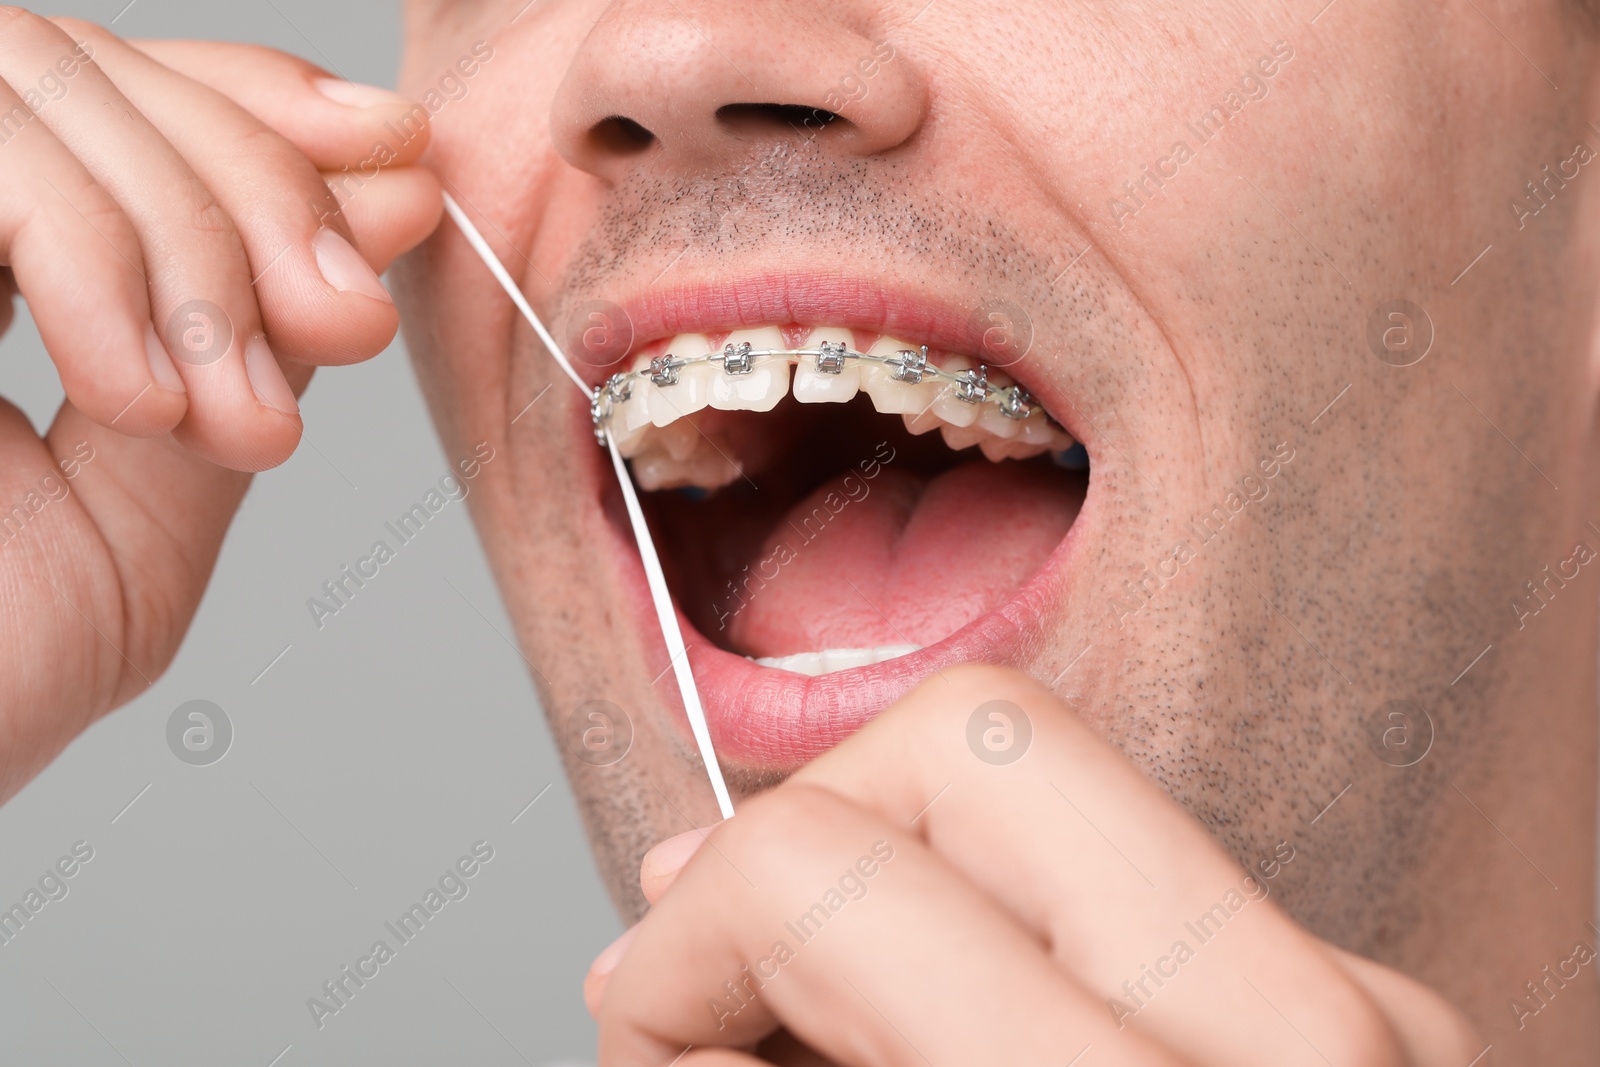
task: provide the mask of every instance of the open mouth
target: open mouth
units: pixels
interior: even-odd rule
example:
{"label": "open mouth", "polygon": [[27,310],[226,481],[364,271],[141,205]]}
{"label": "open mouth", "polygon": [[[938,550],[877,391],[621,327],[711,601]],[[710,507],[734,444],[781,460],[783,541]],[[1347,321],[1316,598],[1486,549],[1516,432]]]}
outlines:
{"label": "open mouth", "polygon": [[683,333],[635,347],[597,395],[595,415],[629,461],[659,551],[719,754],[746,765],[791,767],[831,747],[925,676],[961,661],[1014,662],[1023,655],[1055,583],[1049,573],[1086,498],[1089,455],[1019,379],[1022,366],[998,369],[961,352],[860,329],[789,322],[718,333]]}

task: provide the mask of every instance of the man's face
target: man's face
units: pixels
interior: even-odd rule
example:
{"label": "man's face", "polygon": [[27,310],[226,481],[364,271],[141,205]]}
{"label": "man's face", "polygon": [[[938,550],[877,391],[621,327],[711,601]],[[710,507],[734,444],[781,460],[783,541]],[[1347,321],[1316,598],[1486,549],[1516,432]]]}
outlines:
{"label": "man's face", "polygon": [[[1581,37],[1554,7],[1515,19],[1513,46],[1475,6],[1363,4],[991,3],[454,2],[414,0],[402,89],[435,110],[432,162],[593,384],[654,354],[698,355],[744,339],[802,348],[835,337],[862,351],[929,345],[932,363],[967,356],[1022,384],[1093,463],[1087,476],[1041,457],[989,459],[980,446],[1019,440],[991,410],[974,422],[948,396],[908,432],[904,382],[864,382],[855,400],[662,416],[630,441],[640,486],[716,486],[714,492],[645,491],[714,739],[737,795],[771,784],[944,665],[973,660],[1017,665],[1046,681],[1251,863],[1290,837],[1319,858],[1292,871],[1282,899],[1317,931],[1393,958],[1405,947],[1379,916],[1401,891],[1442,775],[1439,759],[1399,775],[1376,756],[1370,720],[1390,700],[1425,709],[1454,759],[1489,743],[1510,665],[1564,655],[1587,680],[1595,637],[1586,624],[1529,634],[1511,602],[1540,568],[1572,557],[1592,394],[1586,314],[1592,271],[1569,245],[1599,139],[1583,122]],[[716,820],[608,459],[592,437],[588,402],[560,374],[458,234],[448,227],[402,268],[409,341],[452,458],[485,439],[502,452],[470,500],[618,903],[637,911],[637,857],[659,838]],[[1369,784],[1319,827],[1310,818],[1357,778]],[[768,380],[741,403],[766,407],[785,390]],[[1491,642],[1507,650],[1451,679]]]}

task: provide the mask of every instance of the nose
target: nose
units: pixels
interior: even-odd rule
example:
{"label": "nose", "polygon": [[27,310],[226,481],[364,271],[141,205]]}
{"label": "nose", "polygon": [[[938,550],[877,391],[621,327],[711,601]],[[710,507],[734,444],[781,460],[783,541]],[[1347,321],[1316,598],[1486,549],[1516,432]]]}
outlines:
{"label": "nose", "polygon": [[910,139],[923,121],[928,96],[921,76],[888,38],[859,32],[838,5],[801,0],[619,0],[609,5],[581,45],[554,99],[551,128],[554,145],[568,163],[615,183],[648,158],[656,165],[702,168],[749,154],[762,143],[784,138],[816,142],[836,152],[865,156],[886,152]]}

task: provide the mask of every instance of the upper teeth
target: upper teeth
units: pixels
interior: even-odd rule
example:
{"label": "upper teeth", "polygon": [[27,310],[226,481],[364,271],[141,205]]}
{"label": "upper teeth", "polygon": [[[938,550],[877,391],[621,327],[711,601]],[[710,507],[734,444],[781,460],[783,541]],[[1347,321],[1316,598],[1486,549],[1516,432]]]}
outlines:
{"label": "upper teeth", "polygon": [[597,438],[612,433],[622,456],[633,459],[634,475],[642,489],[659,489],[691,484],[713,489],[736,480],[741,472],[729,452],[680,419],[702,409],[769,411],[791,391],[789,367],[794,366],[792,394],[800,403],[842,403],[865,391],[878,412],[901,415],[914,435],[938,428],[951,448],[960,450],[978,444],[988,459],[1022,458],[1071,448],[1074,440],[1050,421],[1028,392],[1004,374],[955,354],[931,363],[927,348],[881,336],[866,352],[856,351],[850,330],[815,328],[802,347],[791,347],[776,326],[733,332],[718,349],[702,334],[678,335],[659,356],[640,355],[628,372],[615,375],[596,390],[592,407]]}

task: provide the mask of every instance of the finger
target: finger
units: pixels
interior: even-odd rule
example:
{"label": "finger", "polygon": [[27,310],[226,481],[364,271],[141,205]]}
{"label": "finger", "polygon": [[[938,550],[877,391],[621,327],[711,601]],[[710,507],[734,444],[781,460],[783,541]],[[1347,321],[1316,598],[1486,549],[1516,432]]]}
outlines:
{"label": "finger", "polygon": [[[1268,901],[1270,877],[1242,871],[1195,822],[1119,753],[1097,737],[1043,686],[1017,671],[971,666],[945,671],[926,682],[847,742],[799,771],[793,781],[830,789],[899,826],[915,825],[923,840],[1017,918],[1130,1029],[1145,1030],[1204,1064],[1269,1064],[1339,1062],[1383,1063],[1396,1044],[1387,1020],[1317,941]],[[1031,731],[1031,741],[1011,763],[982,758],[985,731],[1009,731],[1013,745]],[[1292,860],[1292,844],[1274,862]]]}
{"label": "finger", "polygon": [[8,191],[0,200],[0,262],[11,268],[2,289],[6,323],[10,322],[13,279],[28,302],[46,349],[57,367],[67,397],[92,419],[135,437],[167,432],[178,423],[187,409],[183,381],[151,325],[142,253],[134,228],[110,196],[5,82],[0,84],[0,118],[12,131],[0,147],[0,186]]}
{"label": "finger", "polygon": [[[39,117],[119,205],[136,232],[144,255],[153,319],[175,357],[189,395],[189,409],[174,432],[181,441],[217,462],[241,469],[259,469],[279,463],[291,453],[301,431],[297,405],[265,338],[239,233],[210,191],[174,149],[92,61],[81,65],[62,99],[39,111]],[[7,8],[0,21],[0,76],[13,84],[35,78],[74,46],[68,37],[48,20]],[[194,349],[182,344],[188,339],[202,342]]]}
{"label": "finger", "polygon": [[759,1045],[756,1056],[729,1049],[696,1049],[688,1051],[673,1067],[771,1067],[835,1067],[834,1063],[795,1041],[785,1033],[781,1033]]}
{"label": "finger", "polygon": [[1450,1067],[1470,1062],[1484,1050],[1484,1043],[1471,1029],[1457,1011],[1433,990],[1406,976],[1331,945],[1329,950],[1338,964],[1363,987],[1385,1013],[1399,1034],[1407,1056],[1406,1063],[1422,1067]]}
{"label": "finger", "polygon": [[[711,832],[709,828],[692,830],[665,840],[648,851],[641,862],[641,888],[646,899],[654,906],[692,856],[697,853]],[[621,935],[596,957],[585,977],[583,991],[585,1002],[591,1016],[598,1017],[599,1008],[609,976],[619,962],[637,930],[636,924]]]}
{"label": "finger", "polygon": [[784,1067],[837,1067],[836,1063],[806,1046],[787,1031],[781,1030],[763,1042],[754,1050],[760,1061]]}
{"label": "finger", "polygon": [[[641,889],[648,902],[655,905],[691,857],[698,852],[711,832],[711,828],[688,831],[660,842],[646,853],[641,863]],[[596,957],[585,977],[583,991],[586,1006],[592,1016],[597,1018],[605,987],[610,974],[619,962],[637,930],[636,924],[621,935]]]}
{"label": "finger", "polygon": [[657,903],[685,865],[700,849],[713,828],[692,830],[667,839],[652,847],[645,855],[641,863],[641,888],[645,897],[652,905]]}
{"label": "finger", "polygon": [[300,151],[231,100],[172,71],[106,33],[87,28],[83,31],[95,50],[95,61],[186,161],[237,230],[247,258],[256,301],[273,351],[283,359],[318,364],[345,364],[369,358],[386,348],[398,328],[398,313],[376,274],[351,244],[337,204],[320,175]]}
{"label": "finger", "polygon": [[584,979],[583,992],[586,1008],[591,1016],[597,1019],[609,977],[619,963],[638,930],[638,923],[627,930],[603,950],[592,963]]}
{"label": "finger", "polygon": [[687,1045],[746,1048],[783,1026],[813,1050],[844,1065],[919,1064],[934,1050],[946,1063],[1067,1063],[1090,1044],[1109,1064],[1176,1064],[1136,1030],[1118,1031],[1102,1002],[1074,983],[1012,918],[905,829],[897,828],[826,790],[788,786],[747,803],[738,816],[719,826],[642,923],[608,982],[600,1012],[601,1064],[667,1062]]}
{"label": "finger", "polygon": [[[208,462],[169,438],[132,439],[92,423],[69,404],[62,407],[45,438],[56,456],[80,458],[71,498],[103,543],[121,593],[118,649],[121,672],[105,706],[95,709],[96,714],[111,710],[140,693],[170,665],[209,581],[224,536],[250,482],[250,475]],[[112,632],[106,619],[95,618],[98,630]],[[93,459],[81,463],[86,451]]]}
{"label": "finger", "polygon": [[688,1051],[677,1063],[678,1067],[770,1067],[773,1061],[756,1057],[730,1049],[695,1049]]}
{"label": "finger", "polygon": [[[121,668],[112,645],[120,639],[120,625],[113,625],[105,642],[84,640],[87,627],[77,612],[82,604],[95,616],[112,621],[120,602],[104,554],[94,551],[99,539],[83,529],[65,472],[20,409],[0,399],[0,502],[0,552],[5,562],[6,611],[0,614],[0,669],[7,681],[7,698],[0,710],[0,730],[7,742],[0,750],[0,802],[10,797],[60,751],[93,717],[89,709],[108,701]],[[108,603],[103,600],[106,589],[114,591]]]}
{"label": "finger", "polygon": [[[346,167],[357,168],[381,153],[384,166],[402,167],[416,162],[426,149],[430,133],[427,109],[392,92],[338,78],[293,55],[252,45],[180,40],[136,40],[128,43],[165,66],[228,97],[299,148],[318,168],[336,171]],[[75,30],[90,24],[61,21]]]}
{"label": "finger", "polygon": [[414,166],[401,168],[385,168],[368,177],[365,172],[324,172],[322,177],[338,203],[340,215],[347,224],[357,246],[374,270],[382,273],[400,256],[418,245],[436,229],[443,215],[443,203],[439,181],[430,170]]}
{"label": "finger", "polygon": [[0,616],[0,668],[10,687],[0,721],[6,743],[0,751],[0,801],[14,793],[92,721],[144,690],[169,664],[197,606],[229,522],[250,478],[205,462],[166,436],[136,439],[95,423],[69,403],[64,405],[42,441],[19,410],[0,404],[0,547],[5,566],[8,610]]}

